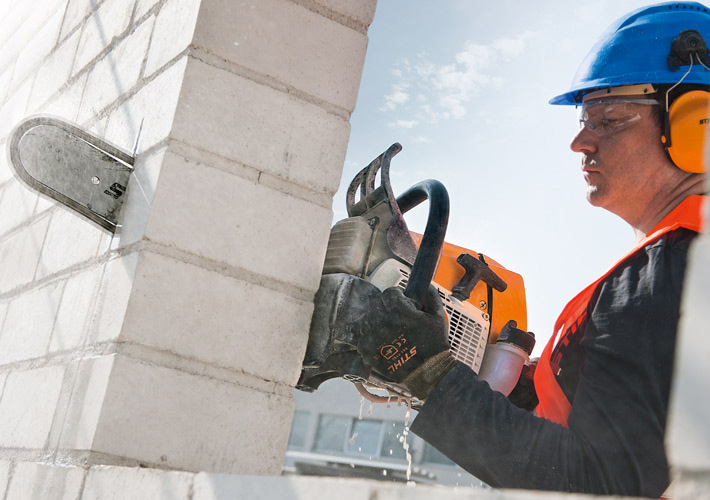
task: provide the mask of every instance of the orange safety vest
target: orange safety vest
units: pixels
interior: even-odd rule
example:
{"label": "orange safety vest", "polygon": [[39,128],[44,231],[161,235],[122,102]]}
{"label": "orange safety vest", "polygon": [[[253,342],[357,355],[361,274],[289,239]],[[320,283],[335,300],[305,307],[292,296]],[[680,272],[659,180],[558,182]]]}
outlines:
{"label": "orange safety vest", "polygon": [[688,197],[682,202],[657,225],[629,252],[606,273],[596,281],[587,287],[570,301],[565,307],[556,322],[553,335],[548,342],[540,357],[534,376],[534,381],[539,401],[536,411],[537,415],[567,427],[567,420],[571,410],[571,404],[563,392],[552,370],[550,359],[555,345],[566,336],[574,325],[579,325],[586,316],[589,302],[599,284],[640,249],[656,241],[665,234],[681,227],[700,232],[703,226],[702,211],[706,196],[693,195]]}

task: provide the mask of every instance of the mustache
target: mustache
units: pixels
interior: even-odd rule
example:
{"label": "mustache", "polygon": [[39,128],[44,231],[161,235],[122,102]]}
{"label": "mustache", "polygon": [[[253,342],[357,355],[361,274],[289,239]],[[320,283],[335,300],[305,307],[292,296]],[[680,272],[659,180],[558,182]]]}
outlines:
{"label": "mustache", "polygon": [[585,155],[582,160],[582,164],[584,168],[585,167],[597,166],[598,164],[597,160],[595,158],[591,157]]}

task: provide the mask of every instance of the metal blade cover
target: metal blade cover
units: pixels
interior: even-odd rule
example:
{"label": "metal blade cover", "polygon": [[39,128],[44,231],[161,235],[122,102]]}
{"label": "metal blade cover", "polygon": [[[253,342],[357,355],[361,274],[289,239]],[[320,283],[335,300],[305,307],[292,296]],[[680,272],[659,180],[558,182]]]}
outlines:
{"label": "metal blade cover", "polygon": [[62,203],[113,233],[118,225],[117,219],[121,209],[130,175],[133,170],[134,157],[101,139],[76,126],[55,117],[43,116],[33,116],[19,123],[12,132],[8,145],[9,160],[17,175],[30,187]]}

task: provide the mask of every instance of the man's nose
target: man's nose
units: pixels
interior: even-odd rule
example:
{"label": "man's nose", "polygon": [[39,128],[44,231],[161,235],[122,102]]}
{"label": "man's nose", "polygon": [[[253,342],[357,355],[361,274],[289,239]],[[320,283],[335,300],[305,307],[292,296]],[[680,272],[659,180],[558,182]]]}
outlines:
{"label": "man's nose", "polygon": [[596,138],[585,125],[582,126],[576,135],[575,135],[570,144],[570,149],[575,152],[582,153],[595,153],[598,147]]}

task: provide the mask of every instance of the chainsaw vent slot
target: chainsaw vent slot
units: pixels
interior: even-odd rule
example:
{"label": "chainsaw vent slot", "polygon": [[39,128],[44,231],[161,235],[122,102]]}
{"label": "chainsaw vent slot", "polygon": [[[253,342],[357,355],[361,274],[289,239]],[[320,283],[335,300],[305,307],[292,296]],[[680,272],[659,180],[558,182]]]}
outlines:
{"label": "chainsaw vent slot", "polygon": [[443,306],[449,318],[449,333],[450,349],[455,358],[469,366],[477,373],[482,363],[484,349],[480,349],[483,330],[482,325],[463,314],[459,311],[453,309],[448,303]]}
{"label": "chainsaw vent slot", "polygon": [[[484,325],[468,315],[459,308],[454,306],[453,302],[449,299],[445,289],[435,284],[449,321],[449,329],[448,333],[451,352],[456,360],[461,361],[478,374],[482,363],[486,345],[488,329]],[[402,278],[397,284],[398,288],[405,289],[410,275],[405,269],[399,268]]]}

